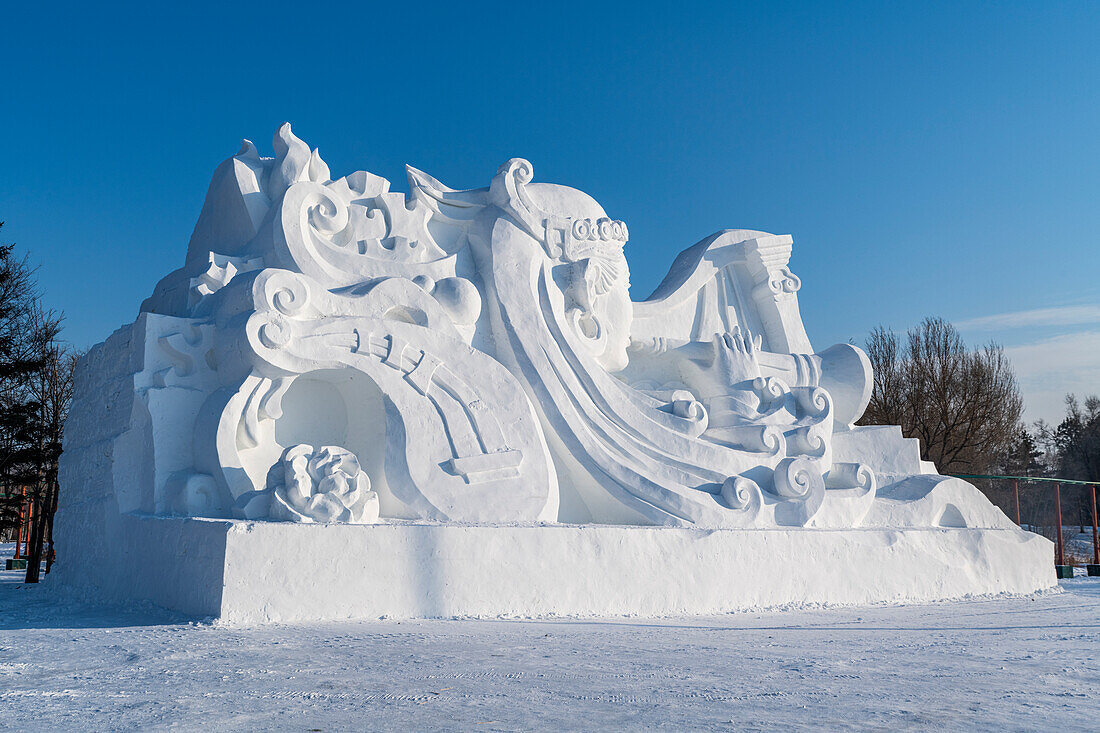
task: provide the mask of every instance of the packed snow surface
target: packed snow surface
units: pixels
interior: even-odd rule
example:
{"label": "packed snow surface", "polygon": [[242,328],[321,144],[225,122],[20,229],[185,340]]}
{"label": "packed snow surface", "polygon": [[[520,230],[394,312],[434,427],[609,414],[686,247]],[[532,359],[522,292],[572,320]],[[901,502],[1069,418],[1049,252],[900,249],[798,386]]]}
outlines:
{"label": "packed snow surface", "polygon": [[921,728],[952,730],[1094,729],[1100,712],[1100,578],[1064,580],[1062,590],[1032,596],[895,607],[838,608],[683,619],[611,619],[599,621],[386,621],[232,628],[190,621],[150,609],[105,610],[52,599],[48,586],[24,586],[21,573],[7,572],[0,583],[0,728],[16,730],[119,730],[175,728],[181,730],[570,730],[662,728],[723,730]]}

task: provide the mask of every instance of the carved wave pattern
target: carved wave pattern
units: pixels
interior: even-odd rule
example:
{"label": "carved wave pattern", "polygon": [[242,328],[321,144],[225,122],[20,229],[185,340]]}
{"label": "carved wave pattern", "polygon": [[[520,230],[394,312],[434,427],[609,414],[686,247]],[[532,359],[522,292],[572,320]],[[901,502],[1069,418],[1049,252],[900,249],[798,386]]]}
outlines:
{"label": "carved wave pattern", "polygon": [[420,275],[437,279],[453,274],[453,263],[448,264],[452,254],[438,244],[427,225],[434,211],[421,199],[406,199],[404,194],[389,191],[389,181],[365,172],[359,172],[335,181],[328,180],[329,172],[316,150],[312,152],[286,128],[276,135],[276,160],[268,184],[268,192],[274,202],[281,195],[275,220],[274,246],[292,266],[330,286],[349,285],[382,276],[414,277]]}

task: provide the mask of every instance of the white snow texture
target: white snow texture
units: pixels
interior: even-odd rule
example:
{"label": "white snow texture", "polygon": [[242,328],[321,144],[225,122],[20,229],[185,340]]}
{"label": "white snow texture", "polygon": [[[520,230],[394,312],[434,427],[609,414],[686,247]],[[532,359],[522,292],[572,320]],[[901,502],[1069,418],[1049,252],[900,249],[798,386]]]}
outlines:
{"label": "white snow texture", "polygon": [[104,608],[59,601],[44,587],[17,586],[20,574],[0,572],[0,729],[22,731],[476,730],[480,731],[703,730],[934,730],[961,731],[1094,730],[1100,683],[1100,578],[1062,581],[1067,592],[919,605],[812,609],[661,620],[529,621],[386,621],[241,627],[189,622],[156,610]]}

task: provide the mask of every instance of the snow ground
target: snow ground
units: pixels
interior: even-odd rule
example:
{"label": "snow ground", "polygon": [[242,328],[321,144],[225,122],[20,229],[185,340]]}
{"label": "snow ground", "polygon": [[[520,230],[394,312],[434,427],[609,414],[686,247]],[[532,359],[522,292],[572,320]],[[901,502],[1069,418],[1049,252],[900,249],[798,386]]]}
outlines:
{"label": "snow ground", "polygon": [[1096,729],[1100,708],[1100,577],[1063,581],[1061,593],[914,606],[739,614],[691,619],[571,621],[386,621],[240,629],[187,621],[153,609],[105,610],[51,599],[48,586],[22,586],[22,573],[0,572],[0,730],[121,730],[174,728],[180,730],[569,730],[662,728],[675,730],[874,729],[1017,730]]}

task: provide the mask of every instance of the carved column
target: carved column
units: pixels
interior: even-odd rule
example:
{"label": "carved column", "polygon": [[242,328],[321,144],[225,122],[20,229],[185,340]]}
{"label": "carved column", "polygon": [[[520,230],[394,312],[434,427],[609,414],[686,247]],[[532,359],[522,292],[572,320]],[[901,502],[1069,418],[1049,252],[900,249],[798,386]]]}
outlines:
{"label": "carved column", "polygon": [[802,282],[788,268],[793,240],[789,235],[759,237],[743,242],[747,268],[755,281],[752,294],[767,336],[769,349],[775,352],[798,353],[812,353],[812,348],[802,323],[796,294]]}

